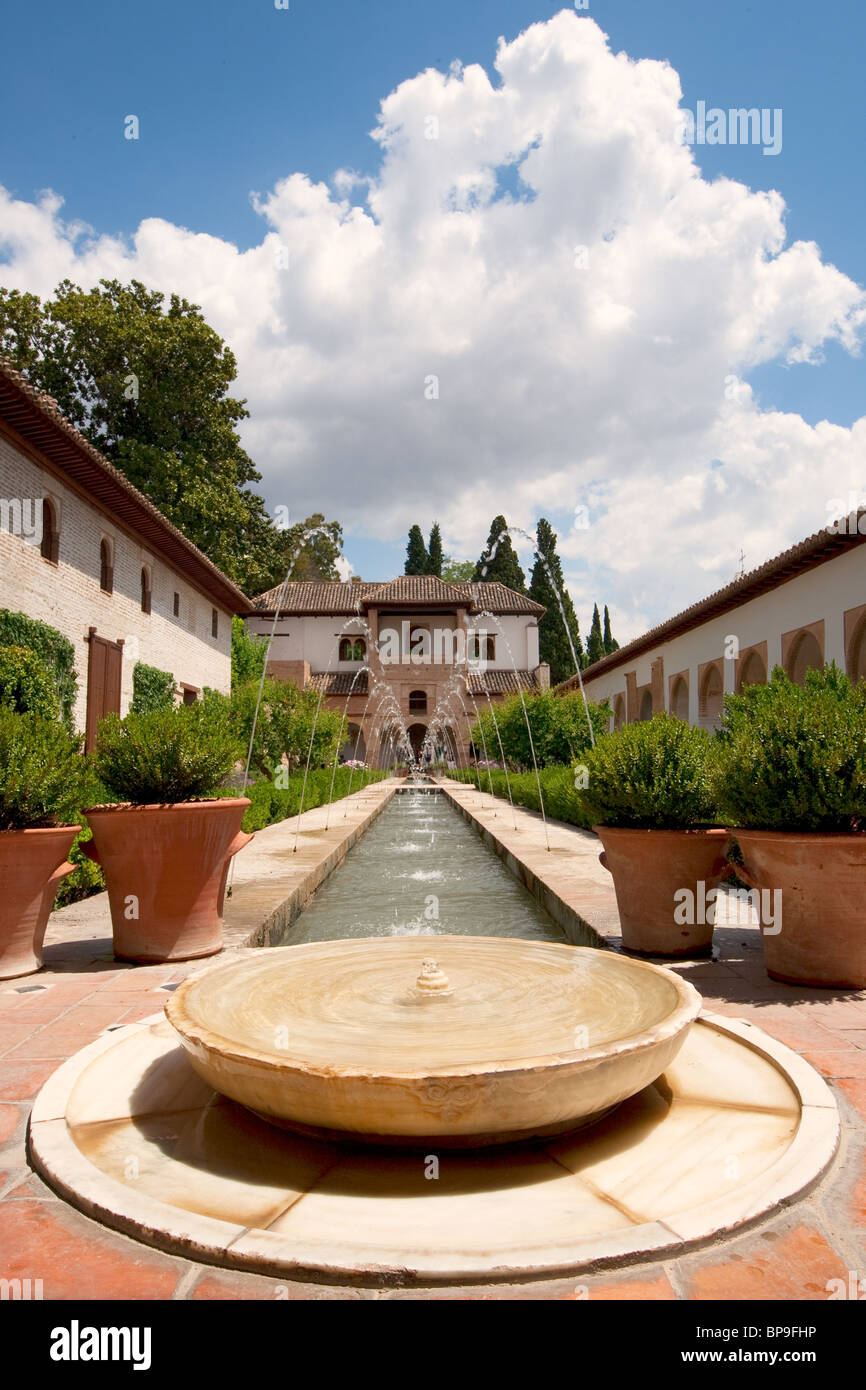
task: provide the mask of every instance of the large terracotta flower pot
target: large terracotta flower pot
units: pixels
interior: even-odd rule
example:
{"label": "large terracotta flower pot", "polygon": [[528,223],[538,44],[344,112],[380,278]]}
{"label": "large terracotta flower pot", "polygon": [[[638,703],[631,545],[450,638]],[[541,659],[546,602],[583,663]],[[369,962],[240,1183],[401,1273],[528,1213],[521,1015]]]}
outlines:
{"label": "large terracotta flower pot", "polygon": [[121,959],[151,962],[197,958],[214,954],[222,948],[222,911],[229,860],[254,837],[241,831],[242,816],[251,801],[243,797],[165,805],[96,807],[85,812],[94,837],[81,847],[104,871],[111,909],[115,955]]}
{"label": "large terracotta flower pot", "polygon": [[745,861],[736,874],[754,888],[780,892],[781,918],[778,931],[761,930],[765,961],[769,975],[786,982],[857,989],[866,988],[866,833],[838,834],[732,829]]}
{"label": "large terracotta flower pot", "polygon": [[13,978],[40,970],[42,963],[42,945],[48,920],[60,881],[76,867],[66,860],[80,825],[4,831],[0,832],[0,979]]}
{"label": "large terracotta flower pot", "polygon": [[[599,860],[613,876],[624,948],[641,955],[683,957],[708,954],[711,949],[714,915],[706,899],[707,892],[719,885],[725,866],[725,852],[730,838],[724,829],[664,830],[619,828],[600,825],[593,827],[605,847]],[[686,900],[684,890],[693,896]]]}

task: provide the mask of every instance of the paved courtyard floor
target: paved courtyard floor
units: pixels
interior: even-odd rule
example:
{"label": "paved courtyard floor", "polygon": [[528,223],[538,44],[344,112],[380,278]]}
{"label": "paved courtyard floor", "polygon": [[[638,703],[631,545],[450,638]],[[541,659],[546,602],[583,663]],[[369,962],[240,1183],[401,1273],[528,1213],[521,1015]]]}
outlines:
{"label": "paved courtyard floor", "polygon": [[[792,987],[772,982],[764,972],[759,931],[750,923],[716,928],[717,959],[676,967],[700,990],[709,1011],[751,1021],[807,1059],[829,1082],[840,1108],[843,1129],[840,1150],[829,1172],[807,1196],[742,1234],[682,1256],[565,1280],[464,1288],[364,1288],[288,1282],[209,1266],[166,1254],[98,1225],[58,1198],[28,1167],[26,1148],[27,1121],[34,1095],[61,1062],[108,1030],[146,1018],[161,1008],[174,986],[201,963],[129,966],[113,959],[105,896],[54,913],[46,940],[44,971],[0,984],[0,1278],[42,1279],[44,1299],[140,1300],[299,1299],[458,1299],[827,1300],[830,1281],[866,1277],[866,994]],[[503,815],[503,803],[466,788],[449,789],[483,825],[490,825],[570,909],[616,946],[616,908],[610,877],[597,865],[598,843],[592,836],[557,823],[550,826],[552,852],[547,850],[538,816],[517,809],[517,823]],[[384,787],[353,797],[344,822],[325,829],[321,810],[308,813],[300,830],[309,848],[304,867],[291,858],[296,822],[270,828],[260,836],[257,854],[283,864],[289,883],[272,884],[273,892],[295,891],[323,857],[338,852],[340,836],[362,821],[386,794]],[[237,860],[238,884],[253,871]]]}

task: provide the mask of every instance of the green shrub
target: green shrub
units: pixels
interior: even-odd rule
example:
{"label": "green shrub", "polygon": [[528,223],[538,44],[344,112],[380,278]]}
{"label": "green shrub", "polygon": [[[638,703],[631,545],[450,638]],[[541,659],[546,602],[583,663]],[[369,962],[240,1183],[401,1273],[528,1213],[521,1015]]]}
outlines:
{"label": "green shrub", "polygon": [[[263,777],[245,791],[252,803],[244,815],[243,828],[248,833],[298,814],[304,780],[303,771],[288,777],[286,787],[277,787],[272,780]],[[333,798],[335,802],[348,794],[351,785],[352,794],[373,782],[378,782],[387,776],[386,771],[367,769],[352,770],[339,766],[334,779]],[[304,792],[303,807],[305,811],[326,803],[331,795],[332,769],[322,768],[309,771]]]}
{"label": "green shrub", "polygon": [[[584,828],[589,828],[592,822],[583,800],[583,792],[576,787],[576,768],[550,766],[539,769],[545,815]],[[482,792],[488,792],[508,800],[509,790],[514,804],[535,811],[541,811],[537,781],[534,772],[509,773],[507,780],[504,770],[478,768],[474,769],[455,769],[445,773],[449,778],[478,786]]]}
{"label": "green shrub", "polygon": [[588,770],[588,784],[581,797],[593,823],[618,827],[684,829],[716,822],[713,777],[713,743],[707,732],[668,714],[658,714],[648,721],[636,723],[604,736],[583,759]]}
{"label": "green shrub", "polygon": [[61,723],[32,713],[20,714],[0,705],[0,830],[33,828],[55,824],[75,824],[81,808],[89,799],[92,785],[90,764],[82,757],[81,741],[69,735]]}
{"label": "green shrub", "polygon": [[[583,760],[583,754],[592,745],[583,699],[579,692],[560,696],[549,690],[538,693],[512,696],[495,706],[495,715],[482,707],[471,733],[472,742],[480,755],[497,762],[503,754],[509,766],[533,768],[532,748],[529,737],[531,731],[537,766],[564,765]],[[609,724],[610,711],[607,705],[589,702],[589,710],[595,736],[600,737]]]}
{"label": "green shrub", "polygon": [[73,644],[56,629],[23,613],[0,609],[0,647],[11,646],[27,647],[38,655],[52,674],[62,717],[68,729],[72,732],[72,716],[78,684],[75,668],[75,656]]}
{"label": "green shrub", "polygon": [[138,661],[133,668],[133,694],[130,709],[133,714],[145,714],[150,712],[171,710],[174,706],[175,679],[172,673],[164,671]]}
{"label": "green shrub", "polygon": [[35,713],[49,719],[57,719],[60,713],[60,706],[52,674],[37,653],[26,647],[10,645],[0,648],[0,704],[21,713]]}
{"label": "green shrub", "polygon": [[226,721],[214,718],[201,702],[194,705],[140,715],[129,713],[123,721],[111,714],[99,725],[94,762],[96,774],[109,793],[137,805],[179,802],[211,797],[239,758],[236,738]]}
{"label": "green shrub", "polygon": [[231,661],[231,689],[249,682],[259,682],[264,668],[267,652],[267,641],[264,637],[248,634],[243,618],[234,615],[232,619]]}
{"label": "green shrub", "polygon": [[804,688],[792,683],[780,666],[775,668],[768,684],[748,687],[741,695],[727,695],[721,725],[717,735],[716,793],[723,816],[732,827],[833,832],[866,831],[866,682],[856,686],[833,664],[821,671],[807,671]]}
{"label": "green shrub", "polygon": [[[311,768],[332,763],[337,747],[341,723],[341,715],[319,704],[318,693],[313,689],[302,690],[291,682],[268,678],[263,685],[250,768],[266,778],[274,773],[285,754],[291,767],[305,766],[309,754]],[[235,688],[229,698],[211,690],[205,692],[204,705],[216,718],[227,720],[246,759],[259,692],[259,681],[250,681]]]}

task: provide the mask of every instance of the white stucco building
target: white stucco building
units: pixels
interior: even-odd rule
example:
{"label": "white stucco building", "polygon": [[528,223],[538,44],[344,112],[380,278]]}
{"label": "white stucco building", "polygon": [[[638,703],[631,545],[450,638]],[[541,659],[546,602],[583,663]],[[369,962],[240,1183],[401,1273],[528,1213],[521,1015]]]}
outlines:
{"label": "white stucco building", "polygon": [[394,699],[416,755],[429,730],[454,757],[464,760],[475,710],[516,691],[548,687],[549,668],[539,661],[538,622],[545,610],[541,605],[499,583],[450,583],[432,576],[405,576],[388,582],[295,582],[259,596],[246,626],[255,634],[274,635],[269,664],[270,674],[323,691],[324,703],[347,716],[346,754],[383,766],[401,758],[396,745],[397,718],[388,699]]}
{"label": "white stucco building", "polygon": [[250,612],[250,603],[240,590],[62,416],[51,398],[37,391],[0,358],[0,609],[23,613],[50,625],[73,643],[78,684],[74,720],[91,746],[99,718],[110,711],[126,714],[133,694],[133,669],[137,661],[173,673],[178,700],[194,701],[205,685],[226,692],[230,687],[231,616]]}
{"label": "white stucco building", "polygon": [[[613,726],[648,718],[662,709],[711,729],[719,722],[724,694],[741,690],[746,685],[765,681],[775,665],[782,665],[793,680],[801,683],[807,669],[833,661],[854,679],[866,678],[866,513],[866,508],[839,520],[589,667],[581,674],[589,699],[610,702]],[[557,689],[571,689],[577,684],[574,677]]]}

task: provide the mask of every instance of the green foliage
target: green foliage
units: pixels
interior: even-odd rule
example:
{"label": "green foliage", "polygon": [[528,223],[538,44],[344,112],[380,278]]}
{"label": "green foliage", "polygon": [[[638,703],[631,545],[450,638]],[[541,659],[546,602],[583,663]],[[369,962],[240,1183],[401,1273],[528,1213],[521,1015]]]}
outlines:
{"label": "green foliage", "polygon": [[608,607],[605,604],[604,611],[603,645],[605,656],[619,649],[619,643],[612,637],[610,618]]}
{"label": "green foliage", "polygon": [[105,887],[105,880],[101,868],[84,854],[81,848],[81,843],[92,839],[92,833],[89,827],[85,824],[74,840],[68,858],[75,866],[75,870],[61,881],[54,902],[54,908],[57,909],[87,898],[100,891]]}
{"label": "green foliage", "polygon": [[[578,622],[571,598],[566,589],[560,560],[556,550],[557,538],[549,522],[542,516],[536,525],[537,545],[529,590],[529,597],[544,606],[546,611],[539,623],[539,648],[540,660],[549,663],[551,683],[555,686],[576,672],[566,630],[567,623],[578,662],[583,665],[585,660]],[[561,612],[558,594],[563,602]]]}
{"label": "green foliage", "polygon": [[[249,833],[299,813],[304,776],[302,771],[289,776],[285,787],[277,787],[271,779],[262,778],[246,790],[252,804],[245,813],[242,828]],[[355,770],[350,776],[350,769],[339,767],[334,778],[333,797],[335,801],[387,776],[387,772],[368,769]],[[303,799],[303,807],[305,811],[325,803],[330,799],[332,768],[310,768]]]}
{"label": "green foliage", "polygon": [[713,743],[707,732],[667,714],[658,714],[649,721],[631,724],[618,731],[604,735],[584,759],[588,772],[588,785],[582,796],[593,823],[618,827],[684,829],[717,822],[713,772]]}
{"label": "green foliage", "polygon": [[458,560],[447,556],[442,559],[441,576],[446,582],[456,583],[472,581],[475,570],[475,562],[468,560]]}
{"label": "green foliage", "polygon": [[498,515],[491,524],[487,544],[475,567],[472,579],[476,582],[499,582],[520,593],[526,593],[525,575],[520,565],[507,528],[507,522],[504,516]]}
{"label": "green foliage", "polygon": [[31,648],[16,646],[0,646],[0,704],[21,713],[31,712],[39,714],[46,718],[55,719],[59,716],[59,703],[52,674],[38,655]]}
{"label": "green foliage", "polygon": [[0,706],[0,830],[32,828],[54,824],[74,824],[80,808],[88,799],[92,783],[89,763],[82,756],[80,740],[71,736],[60,722],[32,713],[17,713],[8,707]]}
{"label": "green foliage", "polygon": [[38,656],[51,673],[63,721],[72,733],[72,715],[78,684],[75,669],[75,657],[73,644],[56,629],[23,613],[0,609],[0,648],[10,646],[27,647]]}
{"label": "green foliage", "polygon": [[[499,761],[502,752],[509,765],[528,769],[533,766],[527,719],[538,766],[569,764],[582,759],[591,742],[583,699],[579,693],[571,692],[559,697],[552,690],[524,696],[525,706],[519,695],[511,696],[495,706],[495,718],[489,709],[481,710],[471,735],[474,746],[480,754],[485,748],[488,760]],[[608,725],[610,712],[606,704],[599,705],[589,702],[589,710],[596,738],[600,737]]]}
{"label": "green foliage", "polygon": [[715,740],[718,748],[717,793],[723,815],[733,827],[822,832],[849,832],[866,829],[866,681],[855,686],[833,663],[822,671],[808,670],[803,688],[791,682],[780,666],[775,668],[767,685],[749,685],[742,694],[725,696],[723,719]]}
{"label": "green foliage", "polygon": [[427,573],[433,576],[441,577],[443,558],[441,535],[439,524],[435,522],[430,533],[428,548]]}
{"label": "green foliage", "polygon": [[508,800],[509,785],[514,804],[532,810],[541,811],[537,784],[540,779],[545,813],[548,817],[587,829],[592,823],[583,801],[583,794],[576,786],[576,769],[569,767],[550,766],[540,769],[538,781],[534,772],[510,773],[507,779],[504,771],[493,769],[457,769],[446,772],[449,778],[476,785],[484,792],[488,792]]}
{"label": "green foliage", "polygon": [[591,665],[602,659],[605,653],[604,642],[598,605],[594,604],[593,614],[590,632],[587,644],[587,665]]}
{"label": "green foliage", "polygon": [[[311,768],[331,762],[336,751],[341,722],[341,715],[320,705],[317,691],[300,689],[296,685],[280,680],[266,679],[263,685],[250,769],[268,777],[278,768],[285,753],[291,768],[306,763],[309,751]],[[203,702],[205,709],[231,729],[245,763],[247,755],[259,691],[259,681],[255,680],[236,687],[229,698],[207,690]]]}
{"label": "green foliage", "polygon": [[428,573],[429,557],[422,533],[419,525],[413,525],[409,532],[404,573],[408,575],[422,575]]}
{"label": "green foliage", "polygon": [[235,615],[232,619],[231,661],[231,684],[232,688],[260,680],[267,656],[267,639],[249,634],[242,618]]}
{"label": "green foliage", "polygon": [[211,797],[239,758],[237,740],[229,723],[201,703],[142,714],[129,714],[122,720],[112,713],[99,726],[94,761],[96,774],[111,795],[138,805],[172,803]]}
{"label": "green foliage", "polygon": [[146,714],[152,711],[160,711],[171,710],[174,706],[175,683],[173,674],[138,661],[133,668],[133,695],[130,708],[133,714]]}

